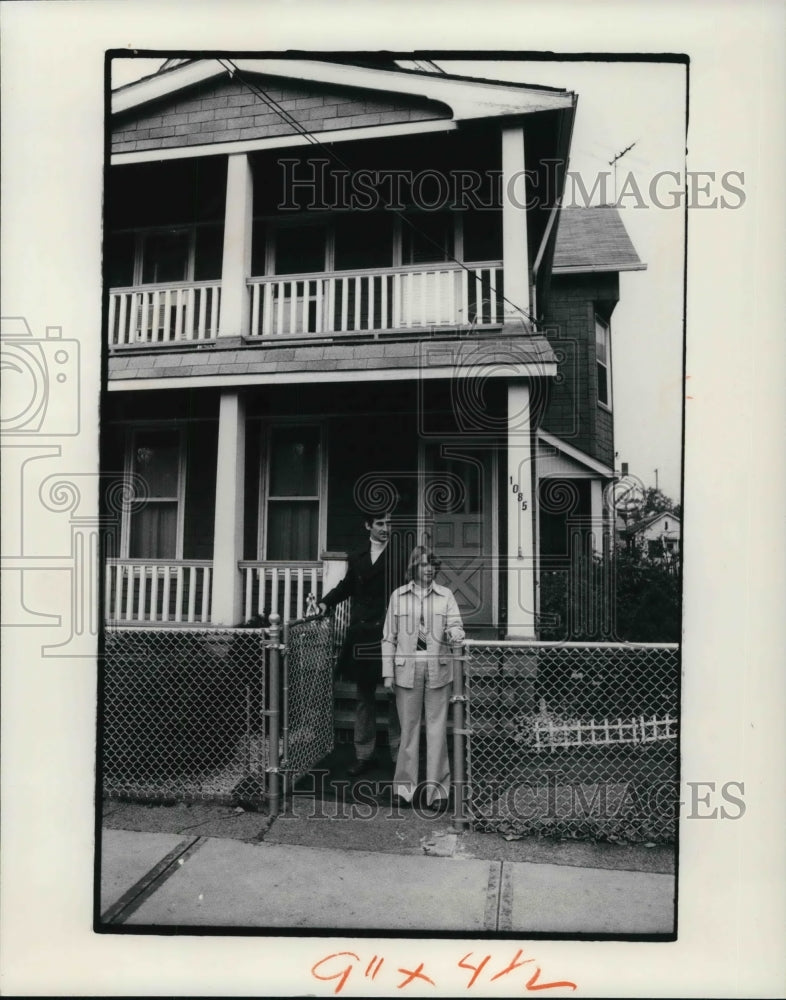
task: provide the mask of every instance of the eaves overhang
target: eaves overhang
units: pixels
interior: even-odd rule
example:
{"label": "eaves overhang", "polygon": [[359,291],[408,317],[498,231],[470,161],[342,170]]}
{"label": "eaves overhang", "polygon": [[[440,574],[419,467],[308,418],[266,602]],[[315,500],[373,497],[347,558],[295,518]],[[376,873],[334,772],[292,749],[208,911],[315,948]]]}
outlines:
{"label": "eaves overhang", "polygon": [[[573,108],[576,100],[572,92],[502,84],[458,79],[426,73],[421,74],[304,59],[265,58],[231,60],[241,73],[259,74],[309,82],[336,85],[422,98],[441,102],[449,107],[455,121],[504,116],[510,116]],[[111,99],[112,114],[127,111],[152,101],[160,100],[179,91],[228,73],[217,59],[208,59],[186,64],[126,86],[114,92]]]}
{"label": "eaves overhang", "polygon": [[560,438],[541,429],[537,433],[539,443],[553,449],[592,473],[608,478],[614,478],[614,469],[601,462]]}
{"label": "eaves overhang", "polygon": [[278,384],[311,384],[319,382],[358,382],[451,379],[483,381],[490,378],[522,379],[551,378],[557,374],[557,362],[553,351],[546,338],[536,335],[516,338],[480,337],[386,343],[332,344],[320,346],[302,345],[288,347],[247,345],[240,342],[227,347],[161,351],[129,347],[112,352],[108,360],[108,390],[114,391]]}

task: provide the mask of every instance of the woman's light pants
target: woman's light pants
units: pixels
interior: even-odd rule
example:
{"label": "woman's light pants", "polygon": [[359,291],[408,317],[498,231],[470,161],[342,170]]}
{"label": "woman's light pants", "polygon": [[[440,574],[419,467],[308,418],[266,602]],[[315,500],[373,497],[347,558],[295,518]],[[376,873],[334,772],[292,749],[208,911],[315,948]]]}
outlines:
{"label": "woman's light pants", "polygon": [[414,688],[395,687],[396,700],[401,729],[401,739],[393,782],[393,793],[408,801],[412,800],[418,781],[419,751],[421,719],[425,712],[427,751],[425,802],[429,805],[440,799],[447,799],[450,786],[450,771],[446,736],[449,701],[452,688],[450,683],[439,688],[430,688],[426,685],[427,665],[425,660],[418,657],[415,664]]}

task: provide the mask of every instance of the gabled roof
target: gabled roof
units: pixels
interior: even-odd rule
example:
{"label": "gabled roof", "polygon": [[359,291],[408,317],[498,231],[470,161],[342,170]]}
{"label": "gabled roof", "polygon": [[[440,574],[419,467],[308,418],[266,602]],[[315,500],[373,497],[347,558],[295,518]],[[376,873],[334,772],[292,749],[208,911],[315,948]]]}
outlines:
{"label": "gabled roof", "polygon": [[553,265],[553,274],[562,274],[607,271],[629,271],[646,269],[633,246],[616,207],[604,205],[584,208],[564,208],[560,211]]}
{"label": "gabled roof", "polygon": [[614,474],[613,468],[601,462],[562,439],[539,428],[537,435],[539,446],[539,456],[544,461],[552,455],[562,455],[578,470],[583,470],[584,474],[590,473],[599,474],[605,477],[612,478]]}
{"label": "gabled roof", "polygon": [[[571,109],[575,106],[575,94],[564,90],[471,80],[410,70],[387,69],[308,59],[264,58],[232,60],[237,69],[244,72],[421,97],[449,105],[455,120],[526,114],[541,111]],[[126,111],[151,101],[158,100],[227,72],[217,59],[198,60],[178,65],[117,89],[112,96],[112,113]]]}
{"label": "gabled roof", "polygon": [[671,511],[661,511],[650,515],[628,526],[624,532],[627,535],[635,535],[645,530],[657,522],[660,518],[668,518],[674,521],[677,525],[681,525],[681,519],[679,515]]}

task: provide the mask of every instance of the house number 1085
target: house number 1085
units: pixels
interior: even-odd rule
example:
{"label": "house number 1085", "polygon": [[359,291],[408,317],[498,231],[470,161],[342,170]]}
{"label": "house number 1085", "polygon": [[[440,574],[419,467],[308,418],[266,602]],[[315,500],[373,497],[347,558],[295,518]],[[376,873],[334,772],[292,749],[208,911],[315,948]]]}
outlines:
{"label": "house number 1085", "polygon": [[519,484],[514,484],[513,476],[509,477],[512,493],[514,494],[515,500],[520,506],[522,510],[528,510],[528,501],[524,499],[523,494],[520,490]]}

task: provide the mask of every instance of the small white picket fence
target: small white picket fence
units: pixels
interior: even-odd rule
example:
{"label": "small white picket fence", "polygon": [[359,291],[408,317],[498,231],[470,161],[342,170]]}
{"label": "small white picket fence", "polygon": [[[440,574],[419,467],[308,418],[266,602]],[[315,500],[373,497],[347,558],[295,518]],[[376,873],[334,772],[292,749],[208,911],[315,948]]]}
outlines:
{"label": "small white picket fence", "polygon": [[668,714],[663,718],[639,716],[626,720],[621,719],[584,722],[576,721],[556,721],[550,718],[533,720],[533,733],[534,749],[550,749],[556,747],[652,743],[677,738],[678,720]]}

